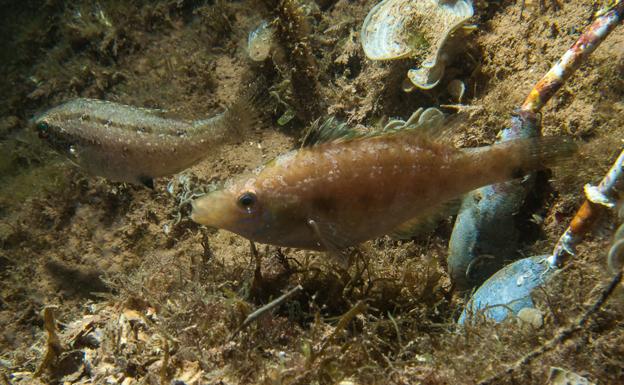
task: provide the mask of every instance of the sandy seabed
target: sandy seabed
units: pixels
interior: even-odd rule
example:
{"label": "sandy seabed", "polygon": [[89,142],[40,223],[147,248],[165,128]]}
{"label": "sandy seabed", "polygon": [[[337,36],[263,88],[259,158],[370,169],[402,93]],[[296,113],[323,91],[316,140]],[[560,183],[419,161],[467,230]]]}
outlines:
{"label": "sandy seabed", "polygon": [[[447,248],[453,217],[443,220],[432,233],[401,242],[386,237],[366,243],[351,253],[348,267],[318,253],[258,245],[259,258],[253,258],[248,242],[240,236],[199,226],[188,219],[188,205],[180,204],[185,194],[253,169],[297,145],[312,117],[334,115],[360,130],[374,129],[391,117],[407,118],[416,108],[457,104],[445,86],[453,79],[461,79],[467,88],[461,107],[465,116],[452,135],[459,148],[491,144],[535,83],[579,36],[598,8],[592,0],[558,0],[559,10],[546,0],[543,11],[532,1],[520,17],[519,1],[476,2],[475,29],[448,68],[441,85],[428,92],[403,93],[400,86],[411,60],[380,63],[365,58],[359,39],[361,23],[376,1],[271,2],[263,1],[57,1],[27,2],[3,1],[1,19],[0,146],[0,384],[419,384],[472,384],[501,373],[492,383],[546,383],[552,367],[560,367],[602,384],[624,383],[624,305],[621,287],[581,325],[577,323],[612,278],[606,267],[606,255],[617,218],[607,214],[558,276],[534,296],[545,323],[537,327],[513,320],[498,325],[483,321],[460,330],[454,325],[467,296],[452,289],[446,269]],[[182,119],[197,119],[217,113],[236,99],[243,84],[262,75],[272,93],[259,102],[265,122],[235,144],[217,148],[200,163],[180,175],[156,180],[155,189],[113,183],[87,175],[44,145],[26,125],[32,116],[73,97],[89,97],[163,110]],[[524,231],[522,255],[548,253],[583,200],[582,185],[598,182],[621,148],[624,107],[624,29],[618,27],[543,110],[543,135],[568,134],[583,143],[584,158],[573,166],[566,165],[538,176],[538,186],[519,215]],[[246,52],[247,34],[263,19],[278,21],[278,42],[272,58],[262,63],[251,62]],[[299,283],[304,290],[236,334],[248,314]],[[296,117],[280,126],[276,121],[291,109]],[[302,59],[313,69],[301,76]]]}

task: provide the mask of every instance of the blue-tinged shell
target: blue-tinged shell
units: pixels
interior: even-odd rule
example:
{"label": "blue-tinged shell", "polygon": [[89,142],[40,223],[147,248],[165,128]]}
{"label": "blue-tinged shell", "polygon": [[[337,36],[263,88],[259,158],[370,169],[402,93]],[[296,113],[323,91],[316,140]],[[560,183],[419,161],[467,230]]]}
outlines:
{"label": "blue-tinged shell", "polygon": [[498,322],[505,320],[510,314],[517,315],[522,308],[533,308],[534,304],[531,295],[532,291],[545,283],[556,270],[550,267],[547,261],[548,255],[541,255],[519,260],[503,268],[487,280],[474,294],[459,318],[458,323],[463,324],[472,318],[482,315]]}
{"label": "blue-tinged shell", "polygon": [[[452,281],[457,288],[464,290],[479,285],[483,282],[509,259],[515,259],[518,247],[518,234],[515,217],[523,204],[528,192],[534,187],[534,176],[528,176],[522,179],[510,181],[482,187],[467,194],[464,199],[454,226],[450,241],[447,262]],[[515,116],[512,119],[512,126],[501,131],[500,142],[513,139],[533,137],[538,135],[539,124],[536,118]]]}

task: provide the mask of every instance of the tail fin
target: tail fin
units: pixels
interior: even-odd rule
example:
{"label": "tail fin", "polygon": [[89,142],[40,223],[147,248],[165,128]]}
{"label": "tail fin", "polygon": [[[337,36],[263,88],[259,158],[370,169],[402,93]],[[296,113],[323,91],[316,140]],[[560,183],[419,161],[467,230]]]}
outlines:
{"label": "tail fin", "polygon": [[252,81],[238,93],[236,101],[231,105],[223,113],[210,118],[197,121],[193,124],[198,131],[205,131],[205,134],[212,137],[217,136],[221,137],[226,141],[235,141],[248,136],[250,132],[261,124],[262,120],[262,115],[259,106],[261,101],[268,98],[266,82],[262,76],[257,79]]}
{"label": "tail fin", "polygon": [[541,137],[513,140],[499,144],[504,145],[508,143],[519,148],[519,156],[518,160],[520,164],[524,164],[527,169],[534,170],[552,166],[559,162],[572,157],[578,149],[578,143],[569,137],[561,136],[553,136],[549,137]]}
{"label": "tail fin", "polygon": [[482,167],[484,176],[491,179],[482,184],[491,184],[521,177],[532,171],[550,167],[573,156],[579,147],[571,138],[562,136],[547,137],[516,139],[499,143],[486,147],[468,150],[467,154],[471,163],[476,167]]}
{"label": "tail fin", "polygon": [[228,108],[223,117],[224,123],[230,128],[230,132],[240,138],[248,135],[251,130],[258,127],[262,121],[262,113],[260,109],[262,102],[269,99],[267,81],[262,75],[255,79],[248,81],[246,86],[241,89],[236,102]]}

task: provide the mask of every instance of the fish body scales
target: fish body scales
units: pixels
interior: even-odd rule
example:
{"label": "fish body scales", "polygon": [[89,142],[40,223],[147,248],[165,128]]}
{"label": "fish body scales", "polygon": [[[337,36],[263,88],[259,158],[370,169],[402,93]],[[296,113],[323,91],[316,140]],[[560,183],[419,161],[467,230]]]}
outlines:
{"label": "fish body scales", "polygon": [[[348,247],[390,232],[403,223],[413,219],[439,205],[481,186],[517,177],[517,174],[540,166],[543,154],[548,155],[545,147],[530,141],[515,141],[474,150],[463,151],[409,131],[408,132],[322,144],[293,152],[270,163],[254,175],[229,184],[227,188],[198,199],[194,204],[193,218],[200,223],[229,230],[256,241],[284,246],[322,250]],[[253,196],[254,206],[241,207],[237,200],[247,195]]]}
{"label": "fish body scales", "polygon": [[241,114],[241,106],[236,105],[229,110],[212,118],[198,121],[186,121],[162,117],[162,111],[139,108],[105,101],[86,99],[75,99],[51,109],[33,120],[41,136],[54,148],[91,174],[102,176],[113,181],[141,183],[152,178],[174,174],[191,166],[199,161],[225,141],[238,136],[244,123],[248,123]]}

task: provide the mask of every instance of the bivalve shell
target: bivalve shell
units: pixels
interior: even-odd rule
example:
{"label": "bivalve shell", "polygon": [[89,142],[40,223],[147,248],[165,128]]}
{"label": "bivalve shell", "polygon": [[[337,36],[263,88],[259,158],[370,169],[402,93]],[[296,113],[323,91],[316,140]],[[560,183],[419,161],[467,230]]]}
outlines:
{"label": "bivalve shell", "polygon": [[384,0],[371,9],[364,21],[361,32],[362,46],[367,57],[372,60],[391,60],[405,58],[411,58],[416,59],[418,67],[409,71],[408,77],[416,87],[428,89],[437,85],[444,72],[444,63],[447,59],[444,54],[445,45],[450,36],[465,24],[474,13],[473,5],[471,0]]}
{"label": "bivalve shell", "polygon": [[273,36],[274,34],[273,29],[267,21],[262,21],[256,28],[249,33],[247,48],[249,56],[253,61],[263,61],[269,57],[273,43]]}
{"label": "bivalve shell", "polygon": [[444,123],[444,113],[435,107],[425,109],[421,107],[413,113],[406,121],[399,119],[392,119],[384,126],[383,131],[401,130],[409,128],[416,129],[432,129],[439,128]]}
{"label": "bivalve shell", "polygon": [[466,90],[466,86],[464,82],[458,79],[453,79],[447,86],[447,90],[456,102],[461,103]]}

